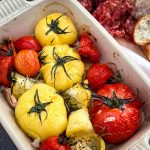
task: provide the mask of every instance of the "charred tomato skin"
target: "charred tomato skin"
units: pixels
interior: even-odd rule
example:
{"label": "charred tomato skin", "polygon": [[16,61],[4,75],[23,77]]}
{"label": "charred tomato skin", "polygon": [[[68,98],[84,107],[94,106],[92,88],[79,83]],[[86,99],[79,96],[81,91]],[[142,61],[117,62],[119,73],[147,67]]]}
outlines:
{"label": "charred tomato skin", "polygon": [[127,140],[136,132],[139,127],[141,123],[141,112],[139,108],[141,107],[141,101],[137,100],[135,95],[134,95],[132,90],[126,85],[121,83],[116,83],[114,84],[107,84],[102,87],[97,93],[98,95],[107,97],[112,98],[113,93],[114,91],[118,99],[132,99],[136,101],[134,101],[123,105],[123,109],[122,110],[117,108],[112,108],[102,103],[101,101],[97,100],[94,101],[93,106],[89,111],[91,117],[91,121],[95,131],[98,134],[102,134],[105,141],[109,143],[116,144],[123,142]]}
{"label": "charred tomato skin", "polygon": [[89,80],[89,85],[96,91],[102,87],[109,79],[113,77],[113,73],[109,67],[105,64],[101,64],[95,63],[97,64],[93,64],[88,71],[87,76],[88,82]]}

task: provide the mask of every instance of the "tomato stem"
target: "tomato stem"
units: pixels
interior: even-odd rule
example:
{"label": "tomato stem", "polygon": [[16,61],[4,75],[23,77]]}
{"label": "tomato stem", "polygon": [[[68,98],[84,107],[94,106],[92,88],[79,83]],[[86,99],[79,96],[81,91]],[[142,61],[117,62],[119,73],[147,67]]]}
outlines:
{"label": "tomato stem", "polygon": [[53,50],[53,58],[54,58],[56,62],[53,66],[51,72],[51,78],[52,80],[54,76],[54,85],[55,87],[56,73],[56,72],[59,66],[61,66],[63,69],[68,78],[70,78],[72,80],[68,73],[67,72],[66,67],[65,69],[65,64],[71,61],[79,60],[80,59],[70,56],[65,56],[61,58],[59,55],[58,57],[58,55],[55,51],[56,47],[54,47]]}
{"label": "tomato stem", "polygon": [[119,99],[116,94],[117,93],[113,92],[113,96],[111,98],[103,96],[98,95],[94,93],[92,93],[92,98],[97,98],[94,100],[99,100],[104,104],[105,104],[110,107],[115,108],[117,108],[123,110],[124,108],[123,109],[124,104],[127,104],[136,100],[131,98],[125,99]]}
{"label": "tomato stem", "polygon": [[28,112],[28,114],[35,113],[37,113],[39,117],[41,124],[42,124],[41,113],[43,110],[46,114],[46,116],[45,120],[47,118],[48,114],[46,109],[44,108],[51,103],[53,102],[49,102],[41,103],[38,92],[38,90],[36,90],[34,97],[35,106],[31,107],[31,108]]}
{"label": "tomato stem", "polygon": [[[67,13],[65,13],[59,16],[59,17],[54,20],[52,19],[50,24],[49,24],[46,16],[46,23],[49,28],[49,30],[44,34],[47,35],[52,31],[57,34],[66,34],[71,32],[66,32],[66,30],[67,30],[69,26],[68,26],[63,29],[62,30],[59,26],[59,19]],[[52,42],[55,40],[53,39],[51,42]]]}

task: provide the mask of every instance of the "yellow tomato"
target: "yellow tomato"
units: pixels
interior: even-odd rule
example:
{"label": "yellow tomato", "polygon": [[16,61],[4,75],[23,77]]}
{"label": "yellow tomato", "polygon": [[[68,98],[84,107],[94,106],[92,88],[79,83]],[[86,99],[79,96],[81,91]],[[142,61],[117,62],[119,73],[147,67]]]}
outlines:
{"label": "yellow tomato", "polygon": [[80,58],[80,57],[76,51],[75,53],[75,50],[67,45],[57,45],[53,46],[48,46],[44,47],[40,55],[40,59],[45,59],[41,61],[46,65],[43,65],[40,71],[41,71],[44,79],[46,83],[47,84],[51,86],[55,87],[56,90],[60,91],[64,91],[68,89],[74,85],[76,83],[80,83],[82,79],[82,76],[84,72],[84,65]]}
{"label": "yellow tomato", "polygon": [[66,14],[57,13],[53,13],[41,19],[36,26],[35,31],[35,36],[42,46],[50,45],[63,44],[68,44],[70,45],[74,43],[77,39],[77,31],[73,23],[70,18],[65,15]]}
{"label": "yellow tomato", "polygon": [[46,139],[49,137],[53,136],[57,136],[63,132],[66,128],[67,124],[67,114],[63,98],[59,95],[57,94],[55,89],[43,83],[38,83],[40,84],[33,85],[30,90],[27,91],[19,98],[18,103],[15,109],[15,114],[17,121],[20,126],[30,137],[35,138],[39,138],[42,140]]}

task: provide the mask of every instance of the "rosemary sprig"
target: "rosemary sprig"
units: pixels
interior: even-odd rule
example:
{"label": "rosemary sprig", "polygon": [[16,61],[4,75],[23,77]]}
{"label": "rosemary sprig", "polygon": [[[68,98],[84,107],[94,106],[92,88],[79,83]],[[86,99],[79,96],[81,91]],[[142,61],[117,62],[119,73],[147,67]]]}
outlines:
{"label": "rosemary sprig", "polygon": [[35,113],[37,113],[39,117],[41,124],[42,124],[41,113],[43,110],[46,114],[46,116],[45,120],[47,118],[48,114],[46,109],[44,108],[51,103],[53,102],[49,102],[41,103],[38,92],[38,91],[37,89],[34,96],[34,100],[35,106],[31,107],[31,108],[28,112],[28,114]]}
{"label": "rosemary sprig", "polygon": [[53,58],[54,58],[56,62],[53,66],[51,72],[51,78],[52,80],[54,76],[54,86],[55,84],[56,76],[56,72],[59,66],[61,66],[63,69],[68,78],[70,78],[71,80],[71,78],[67,72],[66,67],[65,69],[65,64],[71,61],[79,60],[79,59],[72,56],[65,56],[61,58],[59,55],[58,57],[58,55],[55,51],[56,47],[54,47],[53,50]]}
{"label": "rosemary sprig", "polygon": [[[46,16],[46,23],[49,28],[49,30],[44,34],[47,35],[52,31],[57,34],[64,34],[71,33],[66,31],[67,30],[69,26],[68,26],[63,29],[62,30],[59,26],[59,19],[66,14],[64,14],[60,15],[58,18],[57,17],[54,21],[53,18],[49,24]],[[53,42],[54,38],[53,40],[50,42]]]}

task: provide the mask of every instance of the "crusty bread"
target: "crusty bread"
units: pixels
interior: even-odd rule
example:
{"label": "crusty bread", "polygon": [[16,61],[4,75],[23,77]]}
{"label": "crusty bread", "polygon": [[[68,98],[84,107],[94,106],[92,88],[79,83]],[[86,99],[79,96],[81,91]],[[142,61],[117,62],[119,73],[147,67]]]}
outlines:
{"label": "crusty bread", "polygon": [[136,44],[140,45],[144,45],[148,43],[150,43],[150,15],[145,15],[147,16],[142,17],[137,23],[134,30],[134,40]]}
{"label": "crusty bread", "polygon": [[150,61],[150,43],[142,46],[143,50],[149,61]]}

